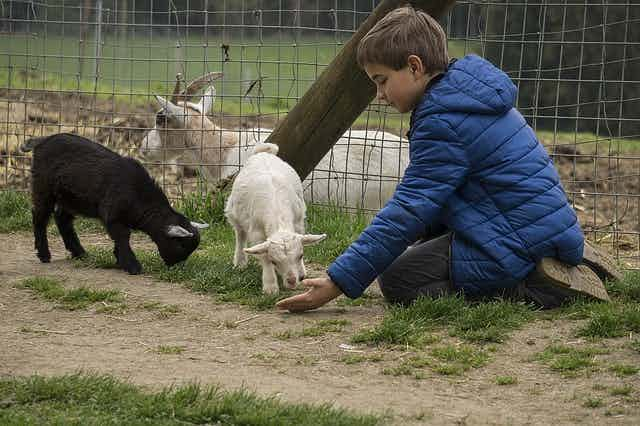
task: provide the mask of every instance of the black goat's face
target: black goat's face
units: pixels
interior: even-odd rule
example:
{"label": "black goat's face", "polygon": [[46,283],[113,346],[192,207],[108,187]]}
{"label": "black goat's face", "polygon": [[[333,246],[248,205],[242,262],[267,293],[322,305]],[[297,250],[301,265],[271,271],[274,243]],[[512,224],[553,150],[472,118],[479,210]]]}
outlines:
{"label": "black goat's face", "polygon": [[174,225],[169,225],[161,235],[155,241],[157,245],[160,255],[167,266],[172,266],[187,259],[192,252],[198,247],[200,240],[199,228],[207,228],[206,224],[200,224],[183,219],[179,221],[181,223]]}

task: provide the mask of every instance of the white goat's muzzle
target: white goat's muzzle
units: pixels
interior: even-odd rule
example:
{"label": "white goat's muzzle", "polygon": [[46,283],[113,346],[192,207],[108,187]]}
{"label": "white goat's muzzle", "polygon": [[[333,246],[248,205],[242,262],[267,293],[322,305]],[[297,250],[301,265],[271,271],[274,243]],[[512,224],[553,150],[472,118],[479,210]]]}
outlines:
{"label": "white goat's muzzle", "polygon": [[292,289],[296,287],[298,283],[298,280],[296,274],[292,272],[288,272],[286,280],[288,287]]}
{"label": "white goat's muzzle", "polygon": [[162,145],[159,133],[156,129],[152,129],[145,135],[142,141],[140,150],[140,154],[144,157],[149,159],[153,159],[154,155],[161,153],[161,149]]}

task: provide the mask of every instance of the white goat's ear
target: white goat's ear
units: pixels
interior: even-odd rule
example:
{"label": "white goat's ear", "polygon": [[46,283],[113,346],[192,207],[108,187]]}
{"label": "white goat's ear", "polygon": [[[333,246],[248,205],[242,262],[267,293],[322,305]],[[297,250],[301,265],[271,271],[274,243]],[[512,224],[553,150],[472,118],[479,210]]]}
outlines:
{"label": "white goat's ear", "polygon": [[191,220],[191,225],[197,229],[205,229],[209,227],[209,224],[205,223],[200,223],[192,221]]}
{"label": "white goat's ear", "polygon": [[301,241],[303,246],[312,245],[317,243],[325,239],[327,235],[325,234],[304,234],[306,235],[302,235],[302,237]]}
{"label": "white goat's ear", "polygon": [[173,117],[177,119],[184,125],[185,121],[185,117],[186,113],[183,107],[174,104],[170,101],[160,96],[155,95],[156,99],[159,104],[164,110],[168,116]]}
{"label": "white goat's ear", "polygon": [[216,91],[215,87],[211,84],[206,90],[202,96],[199,105],[201,114],[207,114],[210,110],[215,100],[216,95]]}
{"label": "white goat's ear", "polygon": [[178,225],[171,225],[167,227],[166,235],[170,237],[176,237],[180,238],[189,237],[193,237],[194,234],[190,232],[182,227]]}
{"label": "white goat's ear", "polygon": [[243,251],[248,254],[254,255],[258,255],[266,253],[269,247],[270,243],[269,241],[265,241],[261,243],[260,243],[248,248],[244,248]]}

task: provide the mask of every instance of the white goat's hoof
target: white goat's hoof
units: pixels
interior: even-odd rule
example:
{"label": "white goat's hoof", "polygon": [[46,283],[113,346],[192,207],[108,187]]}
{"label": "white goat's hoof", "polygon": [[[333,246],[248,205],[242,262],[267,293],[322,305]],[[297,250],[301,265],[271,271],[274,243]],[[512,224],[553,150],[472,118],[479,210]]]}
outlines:
{"label": "white goat's hoof", "polygon": [[279,293],[279,289],[276,284],[276,286],[274,287],[264,287],[263,285],[263,293],[267,295],[276,295]]}
{"label": "white goat's hoof", "polygon": [[246,268],[248,264],[248,260],[245,258],[239,260],[238,259],[234,259],[234,267],[238,268],[239,269],[244,269]]}

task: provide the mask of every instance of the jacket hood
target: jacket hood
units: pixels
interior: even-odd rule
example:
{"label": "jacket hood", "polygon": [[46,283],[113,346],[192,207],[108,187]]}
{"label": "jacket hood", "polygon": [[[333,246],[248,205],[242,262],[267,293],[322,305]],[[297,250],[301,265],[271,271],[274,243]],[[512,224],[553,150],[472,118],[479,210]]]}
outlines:
{"label": "jacket hood", "polygon": [[512,108],[515,104],[517,89],[511,80],[506,74],[484,59],[476,55],[467,55],[451,64],[448,69],[434,85],[429,88],[414,111],[414,115],[432,114],[442,112],[453,112],[483,114],[502,114]]}

